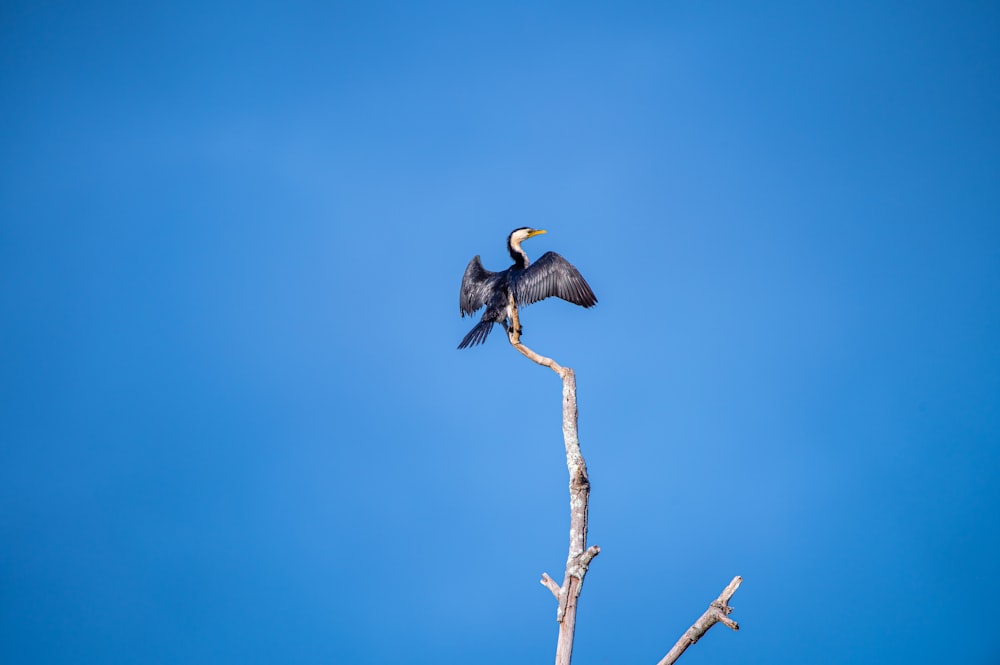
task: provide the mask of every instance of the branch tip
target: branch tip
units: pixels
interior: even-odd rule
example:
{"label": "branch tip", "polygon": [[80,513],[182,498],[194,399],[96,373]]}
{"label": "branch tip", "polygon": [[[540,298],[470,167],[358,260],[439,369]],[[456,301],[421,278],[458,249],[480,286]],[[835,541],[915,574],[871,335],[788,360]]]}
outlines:
{"label": "branch tip", "polygon": [[733,609],[727,604],[742,582],[742,577],[736,575],[722,592],[719,597],[711,602],[708,608],[702,615],[682,636],[658,665],[672,665],[689,646],[697,642],[715,623],[722,623],[735,631],[739,630],[738,623],[728,617]]}
{"label": "branch tip", "polygon": [[729,600],[734,594],[741,584],[743,580],[742,576],[736,575],[733,579],[727,586],[720,595],[719,599],[723,604],[727,604]]}
{"label": "branch tip", "polygon": [[734,631],[739,631],[739,624],[723,614],[719,616],[717,620],[721,623],[725,625]]}
{"label": "branch tip", "polygon": [[560,595],[560,587],[548,574],[543,572],[540,582],[542,585],[549,589],[558,601]]}

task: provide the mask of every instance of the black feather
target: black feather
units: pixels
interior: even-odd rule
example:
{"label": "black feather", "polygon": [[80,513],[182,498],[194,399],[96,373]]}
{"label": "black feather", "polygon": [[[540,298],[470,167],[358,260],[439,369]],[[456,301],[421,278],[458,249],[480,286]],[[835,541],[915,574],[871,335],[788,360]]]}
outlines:
{"label": "black feather", "polygon": [[587,308],[597,304],[597,299],[589,285],[576,268],[560,255],[554,252],[547,252],[524,270],[516,272],[512,277],[515,299],[519,305],[527,305],[554,296]]}
{"label": "black feather", "polygon": [[586,308],[596,305],[597,299],[589,285],[576,268],[560,255],[553,252],[544,253],[535,263],[529,263],[526,254],[518,247],[513,246],[509,236],[508,248],[515,262],[510,268],[501,272],[491,272],[484,268],[478,255],[469,262],[462,279],[459,301],[461,316],[471,315],[481,308],[486,307],[480,322],[468,333],[459,345],[459,349],[485,342],[494,323],[499,323],[508,329],[508,297],[513,294],[517,306],[525,306],[550,297],[557,297]]}

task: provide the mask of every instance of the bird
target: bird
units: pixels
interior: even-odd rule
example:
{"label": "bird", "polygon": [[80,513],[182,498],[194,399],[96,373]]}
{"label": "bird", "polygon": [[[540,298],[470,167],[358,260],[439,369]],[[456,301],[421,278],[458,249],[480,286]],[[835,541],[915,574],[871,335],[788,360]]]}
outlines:
{"label": "bird", "polygon": [[459,302],[462,317],[473,314],[482,307],[486,308],[480,321],[463,339],[457,347],[461,349],[485,342],[494,324],[498,323],[510,334],[513,316],[509,302],[511,293],[517,306],[527,305],[554,296],[585,308],[593,307],[598,301],[590,286],[575,267],[559,254],[549,251],[532,263],[520,245],[525,239],[544,234],[547,230],[522,227],[511,232],[507,240],[508,251],[514,263],[501,273],[485,270],[478,254],[469,262],[462,279]]}

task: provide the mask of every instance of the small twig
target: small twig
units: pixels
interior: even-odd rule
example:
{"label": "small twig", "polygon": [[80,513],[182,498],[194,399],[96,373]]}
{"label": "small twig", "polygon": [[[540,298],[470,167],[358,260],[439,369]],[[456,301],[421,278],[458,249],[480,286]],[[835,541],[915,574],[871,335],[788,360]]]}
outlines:
{"label": "small twig", "polygon": [[671,665],[680,657],[689,646],[697,642],[716,623],[722,623],[735,631],[739,630],[738,624],[727,616],[733,611],[728,602],[742,583],[742,577],[736,576],[724,590],[717,599],[712,602],[706,611],[681,637],[675,645],[657,665]]}
{"label": "small twig", "polygon": [[600,546],[594,545],[589,547],[580,558],[579,567],[580,565],[580,573],[581,577],[586,574],[590,563],[600,552]]}
{"label": "small twig", "polygon": [[559,599],[561,590],[559,585],[546,573],[543,572],[540,583],[551,591],[557,600]]}

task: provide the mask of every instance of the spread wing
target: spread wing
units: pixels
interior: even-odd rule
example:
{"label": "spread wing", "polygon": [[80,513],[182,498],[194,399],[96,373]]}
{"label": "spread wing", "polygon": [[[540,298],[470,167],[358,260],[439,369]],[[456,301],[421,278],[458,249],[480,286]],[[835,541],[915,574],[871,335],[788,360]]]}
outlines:
{"label": "spread wing", "polygon": [[460,309],[463,316],[472,314],[486,304],[497,287],[501,274],[489,271],[483,268],[478,254],[470,261],[463,276],[460,291]]}
{"label": "spread wing", "polygon": [[527,305],[551,296],[558,297],[572,303],[585,307],[591,307],[597,303],[597,299],[589,285],[576,268],[556,252],[547,252],[517,275],[513,286],[516,299],[519,305]]}

